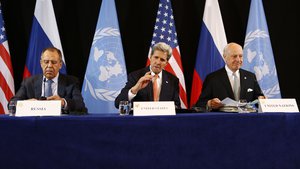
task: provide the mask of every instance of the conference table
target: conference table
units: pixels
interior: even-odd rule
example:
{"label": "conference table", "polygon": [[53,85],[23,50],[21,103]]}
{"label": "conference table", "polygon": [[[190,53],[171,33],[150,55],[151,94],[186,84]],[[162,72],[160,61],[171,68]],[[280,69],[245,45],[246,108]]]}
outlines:
{"label": "conference table", "polygon": [[142,169],[189,169],[193,168],[202,169],[300,169],[300,113],[222,113],[218,112],[202,113],[191,112],[169,116],[120,116],[116,114],[48,117],[13,117],[6,115],[0,115],[0,169],[7,169],[36,169],[51,168],[74,169],[78,168],[91,169],[115,169],[119,168]]}

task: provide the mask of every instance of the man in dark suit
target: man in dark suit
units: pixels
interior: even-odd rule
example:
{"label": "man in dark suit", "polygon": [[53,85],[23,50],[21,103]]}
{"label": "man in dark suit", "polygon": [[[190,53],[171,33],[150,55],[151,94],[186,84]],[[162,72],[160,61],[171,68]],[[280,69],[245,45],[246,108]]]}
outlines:
{"label": "man in dark suit", "polygon": [[254,74],[241,68],[243,61],[243,51],[242,47],[238,44],[234,43],[230,43],[224,48],[223,55],[226,65],[222,68],[216,71],[209,74],[205,79],[203,85],[201,94],[195,106],[196,107],[205,107],[211,110],[212,109],[216,110],[224,106],[220,101],[228,97],[236,101],[243,100],[249,102],[259,98],[265,98],[262,92]]}
{"label": "man in dark suit", "polygon": [[179,89],[179,79],[175,76],[168,72],[163,70],[168,63],[168,61],[172,55],[172,48],[168,45],[164,43],[160,42],[153,46],[151,53],[150,60],[150,66],[133,72],[128,75],[128,81],[125,86],[115,100],[115,107],[118,108],[120,101],[125,100],[133,102],[136,101],[174,101],[176,108],[180,108]]}
{"label": "man in dark suit", "polygon": [[[80,91],[79,82],[77,78],[73,76],[67,75],[59,74],[59,70],[61,69],[62,65],[62,58],[61,51],[54,47],[50,47],[43,50],[41,57],[40,63],[44,74],[36,75],[32,76],[23,80],[20,88],[16,94],[11,100],[40,100],[42,97],[42,100],[61,100],[62,112],[68,114],[68,113],[85,114],[87,111]],[[51,91],[51,95],[47,96],[47,92],[46,90],[48,84]],[[51,82],[50,84],[46,81],[50,80]]]}

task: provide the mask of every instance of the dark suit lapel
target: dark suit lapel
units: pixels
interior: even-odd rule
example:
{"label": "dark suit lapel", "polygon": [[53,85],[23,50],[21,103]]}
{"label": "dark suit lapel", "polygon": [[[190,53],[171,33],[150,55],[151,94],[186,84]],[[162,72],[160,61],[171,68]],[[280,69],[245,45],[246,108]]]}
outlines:
{"label": "dark suit lapel", "polygon": [[169,86],[169,81],[168,74],[164,71],[162,71],[161,87],[160,98],[159,96],[160,100],[166,100],[163,98],[167,95],[164,93],[170,91],[166,89],[171,86]]}
{"label": "dark suit lapel", "polygon": [[37,76],[36,80],[35,78],[34,89],[35,93],[34,97],[38,99],[39,98],[42,96],[42,91],[43,79],[43,75],[39,76]]}
{"label": "dark suit lapel", "polygon": [[241,68],[240,71],[240,85],[241,89],[240,94],[240,98],[245,98],[247,85],[247,79],[248,79],[245,73]]}
{"label": "dark suit lapel", "polygon": [[66,86],[66,82],[64,77],[61,73],[58,78],[58,83],[57,90],[58,94],[60,97],[64,97],[64,86]]}
{"label": "dark suit lapel", "polygon": [[147,92],[148,94],[148,100],[153,101],[154,101],[153,94],[153,86],[152,81],[151,81],[146,88],[148,89],[145,89],[149,92]]}

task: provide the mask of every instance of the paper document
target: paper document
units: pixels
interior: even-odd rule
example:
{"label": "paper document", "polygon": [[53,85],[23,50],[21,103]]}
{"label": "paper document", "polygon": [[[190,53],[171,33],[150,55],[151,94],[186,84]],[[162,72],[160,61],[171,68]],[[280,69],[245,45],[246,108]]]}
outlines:
{"label": "paper document", "polygon": [[248,103],[241,103],[232,99],[228,97],[227,97],[220,102],[223,104],[225,105],[223,106],[237,106],[235,107],[240,106],[244,106]]}

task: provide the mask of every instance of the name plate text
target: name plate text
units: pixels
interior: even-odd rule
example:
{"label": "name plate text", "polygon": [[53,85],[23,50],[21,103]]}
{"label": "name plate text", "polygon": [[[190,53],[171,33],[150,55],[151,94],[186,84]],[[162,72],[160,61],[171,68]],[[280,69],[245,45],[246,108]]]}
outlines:
{"label": "name plate text", "polygon": [[299,110],[295,99],[259,99],[259,108],[258,112],[299,112]]}
{"label": "name plate text", "polygon": [[35,101],[25,100],[23,101],[18,101],[17,104],[16,108],[16,112],[15,116],[20,116],[18,117],[27,116],[60,116],[61,114],[61,101],[57,100],[53,101],[55,100],[48,101],[44,100],[40,101]]}
{"label": "name plate text", "polygon": [[146,116],[163,115],[176,115],[174,102],[172,101],[163,101],[155,102],[150,101],[146,102],[134,102],[133,107],[133,115],[136,116]]}

